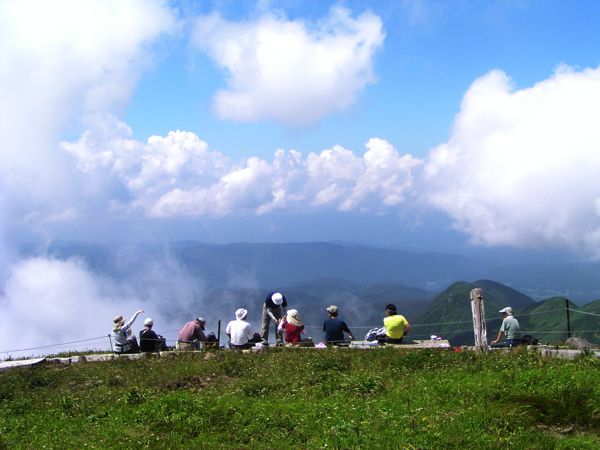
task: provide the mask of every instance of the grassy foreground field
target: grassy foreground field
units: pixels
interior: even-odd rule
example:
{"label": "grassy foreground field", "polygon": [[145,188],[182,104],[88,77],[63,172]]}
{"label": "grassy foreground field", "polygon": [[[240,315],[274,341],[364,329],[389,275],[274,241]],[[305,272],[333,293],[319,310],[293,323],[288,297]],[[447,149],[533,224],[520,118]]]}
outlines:
{"label": "grassy foreground field", "polygon": [[202,354],[179,354],[168,357],[81,364],[64,367],[41,367],[0,372],[0,448],[297,448],[600,448],[600,360],[587,355],[575,361],[541,359],[536,354],[516,351],[511,354],[478,355],[468,352],[457,353],[434,351],[405,352],[394,349],[363,350],[324,350],[280,349],[261,354],[241,354],[222,350],[209,360]]}

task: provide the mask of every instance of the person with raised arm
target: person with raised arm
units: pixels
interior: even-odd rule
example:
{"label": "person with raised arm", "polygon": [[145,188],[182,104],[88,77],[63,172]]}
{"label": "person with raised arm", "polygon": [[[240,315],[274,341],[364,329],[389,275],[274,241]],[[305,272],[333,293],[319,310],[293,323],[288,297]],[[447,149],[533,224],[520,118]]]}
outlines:
{"label": "person with raised arm", "polygon": [[126,323],[122,315],[114,317],[113,322],[112,338],[113,342],[113,352],[118,354],[139,353],[140,349],[135,336],[132,335],[131,326],[138,316],[140,314],[144,312],[144,310],[137,310],[134,314]]}

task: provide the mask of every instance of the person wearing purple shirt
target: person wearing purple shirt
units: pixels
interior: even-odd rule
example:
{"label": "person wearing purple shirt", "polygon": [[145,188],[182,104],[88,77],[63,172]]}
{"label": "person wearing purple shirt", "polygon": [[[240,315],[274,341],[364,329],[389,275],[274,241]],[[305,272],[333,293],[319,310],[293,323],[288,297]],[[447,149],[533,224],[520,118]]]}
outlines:
{"label": "person wearing purple shirt", "polygon": [[201,348],[199,342],[206,342],[207,339],[204,333],[205,325],[206,322],[204,318],[199,317],[194,320],[187,323],[183,326],[179,332],[178,340],[176,344],[176,350],[192,350]]}

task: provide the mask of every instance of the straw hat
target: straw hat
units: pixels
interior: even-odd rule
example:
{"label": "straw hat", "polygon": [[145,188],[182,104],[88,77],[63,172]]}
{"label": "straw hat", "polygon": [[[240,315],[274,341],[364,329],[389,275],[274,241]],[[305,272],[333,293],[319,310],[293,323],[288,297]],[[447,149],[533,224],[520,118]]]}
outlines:
{"label": "straw hat", "polygon": [[124,324],[124,320],[123,316],[119,315],[113,318],[113,330],[115,331],[119,331],[123,325]]}
{"label": "straw hat", "polygon": [[287,315],[286,320],[291,324],[297,326],[303,326],[303,322],[300,318],[298,311],[294,309],[291,309],[287,311]]}

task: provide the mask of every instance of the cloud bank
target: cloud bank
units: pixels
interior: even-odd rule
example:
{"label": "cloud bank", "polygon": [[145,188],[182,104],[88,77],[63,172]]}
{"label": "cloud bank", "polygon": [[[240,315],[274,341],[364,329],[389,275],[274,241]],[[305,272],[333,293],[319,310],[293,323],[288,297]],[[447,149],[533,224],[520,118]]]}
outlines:
{"label": "cloud bank", "polygon": [[253,156],[241,161],[234,161],[218,151],[210,151],[208,144],[191,132],[174,131],[165,136],[153,136],[146,142],[134,141],[126,125],[111,117],[101,117],[77,142],[63,142],[63,149],[75,156],[79,170],[100,186],[110,178],[126,194],[111,204],[123,211],[139,211],[151,218],[190,216],[220,217],[229,215],[264,214],[282,210],[307,212],[338,211],[359,211],[378,214],[424,204],[444,212],[454,221],[454,226],[479,244],[524,247],[551,247],[572,249],[590,255],[600,254],[600,186],[596,181],[600,175],[600,130],[594,122],[600,115],[600,69],[576,70],[563,65],[549,78],[527,88],[515,89],[507,75],[500,71],[492,71],[474,82],[465,95],[448,141],[436,147],[423,159],[400,153],[388,140],[370,138],[362,155],[338,145],[305,155],[293,150],[277,150],[270,161]]}
{"label": "cloud bank", "polygon": [[600,128],[597,121],[600,116],[600,68],[579,70],[562,65],[553,76],[528,88],[515,89],[507,75],[500,71],[492,71],[474,82],[465,95],[449,141],[432,150],[424,166],[423,184],[419,186],[421,196],[433,206],[447,213],[454,221],[456,227],[468,235],[477,243],[523,247],[547,247],[570,248],[589,255],[600,256],[600,165]]}
{"label": "cloud bank", "polygon": [[[217,319],[231,314],[219,305],[209,305],[206,299],[202,280],[190,274],[166,252],[150,255],[139,249],[120,246],[118,251],[110,254],[110,265],[104,268],[107,273],[115,269],[120,277],[110,277],[96,273],[82,261],[77,259],[60,260],[43,254],[12,263],[0,291],[0,307],[4,313],[0,316],[0,360],[6,357],[54,353],[65,350],[109,349],[108,335],[112,328],[112,318],[119,314],[129,317],[139,309],[144,309],[144,314],[137,319],[132,328],[135,335],[143,328],[144,317],[153,317],[156,326],[155,330],[167,337],[169,345],[173,345],[182,324],[200,315],[206,317],[208,330],[215,330]],[[47,348],[43,346],[73,342],[84,339],[85,342]]]}
{"label": "cloud bank", "polygon": [[[262,215],[283,211],[311,214],[332,211],[360,211],[366,214],[401,213],[416,206],[441,210],[451,218],[456,228],[483,245],[571,248],[586,254],[600,255],[600,187],[600,129],[596,123],[600,107],[600,69],[576,69],[565,66],[532,87],[516,88],[505,73],[495,70],[474,81],[465,94],[449,139],[421,159],[399,150],[383,136],[368,140],[363,151],[334,144],[303,154],[293,149],[275,149],[272,159],[250,155],[241,160],[233,159],[192,132],[177,130],[142,141],[134,139],[132,131],[119,117],[141,74],[155,61],[154,47],[181,29],[179,15],[164,2],[64,2],[5,2],[0,5],[0,87],[3,101],[0,105],[0,204],[4,212],[0,225],[15,224],[39,231],[49,224],[75,222],[79,216],[160,219]],[[320,22],[304,22],[268,12],[251,21],[231,22],[216,14],[201,17],[194,23],[192,40],[197,49],[204,51],[229,74],[227,89],[217,93],[214,104],[221,117],[240,121],[275,120],[290,126],[304,126],[349,106],[374,78],[373,59],[385,40],[381,19],[368,11],[355,17],[345,8],[335,8]],[[76,135],[83,125],[87,128],[78,139],[63,137]]]}
{"label": "cloud bank", "polygon": [[5,197],[5,212],[26,216],[32,210],[56,217],[64,216],[63,204],[77,201],[78,182],[69,157],[57,146],[63,133],[77,129],[88,114],[118,112],[129,98],[140,75],[153,61],[151,48],[158,38],[176,32],[178,25],[175,13],[162,1],[49,1],[0,2],[0,95],[0,189],[11,194]]}
{"label": "cloud bank", "polygon": [[375,54],[382,46],[385,36],[381,19],[372,13],[366,12],[354,18],[346,8],[334,7],[327,18],[316,23],[308,23],[298,20],[291,20],[268,12],[255,21],[233,22],[225,20],[217,13],[197,18],[192,42],[197,48],[206,52],[228,75],[228,88],[217,92],[214,99],[214,108],[219,118],[242,122],[273,120],[291,127],[300,127],[310,125],[333,112],[343,111],[353,104],[368,84],[374,82],[373,62]]}
{"label": "cloud bank", "polygon": [[104,186],[109,179],[119,183],[126,193],[119,201],[113,198],[113,206],[128,211],[140,210],[149,217],[206,216],[223,216],[231,214],[262,214],[285,209],[318,211],[328,208],[339,210],[381,211],[400,204],[412,183],[412,171],[420,162],[409,155],[401,155],[389,142],[374,138],[368,141],[363,156],[339,146],[303,156],[297,151],[277,150],[272,161],[251,157],[241,162],[232,161],[220,152],[208,150],[208,145],[192,132],[174,131],[165,136],[151,136],[146,143],[131,139],[131,130],[124,124],[111,117],[102,117],[97,120],[94,128],[86,131],[78,141],[62,143],[63,149],[76,157],[78,169],[88,177],[92,186]]}

